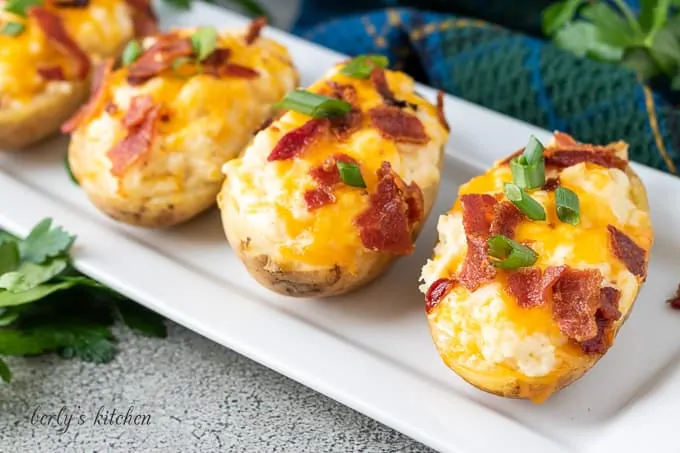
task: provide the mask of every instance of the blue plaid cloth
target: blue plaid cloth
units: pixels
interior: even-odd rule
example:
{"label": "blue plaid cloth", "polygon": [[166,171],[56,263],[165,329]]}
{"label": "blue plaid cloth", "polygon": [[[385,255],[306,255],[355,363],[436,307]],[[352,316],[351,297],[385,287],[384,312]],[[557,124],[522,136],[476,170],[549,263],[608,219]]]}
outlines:
{"label": "blue plaid cloth", "polygon": [[[564,131],[585,142],[602,143],[622,139],[630,143],[630,155],[632,160],[675,174],[680,170],[680,109],[670,92],[657,90],[639,81],[635,74],[624,68],[577,57],[552,45],[540,35],[540,12],[551,2],[546,0],[525,0],[518,2],[499,0],[419,0],[305,0],[293,33],[346,54],[381,53],[389,56],[393,68],[406,71],[420,81],[459,97],[547,129]],[[638,2],[628,1],[634,9]]]}

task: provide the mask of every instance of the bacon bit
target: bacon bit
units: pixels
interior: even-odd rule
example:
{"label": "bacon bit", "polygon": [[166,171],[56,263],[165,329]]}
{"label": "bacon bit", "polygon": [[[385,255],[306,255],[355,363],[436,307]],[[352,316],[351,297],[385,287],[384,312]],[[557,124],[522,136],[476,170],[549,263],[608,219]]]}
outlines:
{"label": "bacon bit", "polygon": [[309,173],[320,185],[330,187],[341,182],[341,177],[336,163],[340,161],[342,162],[358,164],[357,161],[350,156],[345,154],[338,153],[324,160],[324,162],[320,165],[311,169]]}
{"label": "bacon bit", "polygon": [[426,300],[425,309],[428,314],[432,312],[440,302],[456,284],[455,280],[444,278],[440,278],[431,284],[426,294],[425,299]]}
{"label": "bacon bit", "polygon": [[162,72],[171,68],[174,60],[181,57],[186,57],[193,54],[193,48],[191,42],[188,38],[178,38],[176,35],[170,34],[159,36],[157,41],[138,58],[128,69],[127,81],[131,85],[140,85]]}
{"label": "bacon bit", "polygon": [[346,84],[342,84],[332,81],[328,81],[327,84],[331,89],[329,96],[347,102],[352,105],[352,109],[348,114],[336,117],[330,118],[331,131],[338,140],[343,140],[349,137],[354,132],[360,128],[363,116],[361,111],[358,106],[358,98],[356,90],[352,85]]}
{"label": "bacon bit", "polygon": [[149,151],[156,133],[156,125],[161,109],[161,105],[154,105],[147,113],[141,122],[130,129],[126,137],[110,149],[107,154],[112,163],[111,173],[117,177],[122,176],[129,167],[136,162],[144,158]]}
{"label": "bacon bit", "polygon": [[620,293],[617,289],[610,287],[604,287],[600,289],[600,306],[595,316],[596,324],[598,329],[597,334],[594,338],[580,343],[581,348],[585,354],[604,354],[611,345],[613,337],[611,331],[611,327],[614,321],[618,320],[622,315],[618,308],[618,304],[620,297]]}
{"label": "bacon bit", "polygon": [[328,94],[329,96],[349,103],[353,106],[358,106],[358,96],[356,90],[354,86],[349,84],[341,84],[337,82],[333,81],[327,81],[327,86],[331,88],[331,93]]}
{"label": "bacon bit", "polygon": [[463,220],[465,231],[467,236],[478,235],[488,237],[494,216],[497,201],[495,197],[487,194],[465,194],[460,197],[463,214]]}
{"label": "bacon bit", "polygon": [[378,252],[389,252],[399,255],[409,255],[413,249],[412,238],[408,220],[408,208],[403,188],[404,184],[400,177],[392,171],[390,162],[383,162],[381,168],[377,170],[378,180],[376,191],[370,196],[370,206],[354,220],[359,230],[361,241],[367,249]]}
{"label": "bacon bit", "polygon": [[207,57],[201,62],[203,68],[203,72],[210,75],[217,77],[218,75],[219,68],[227,62],[231,55],[231,50],[227,48],[217,48]]}
{"label": "bacon bit", "polygon": [[548,178],[545,183],[541,189],[542,190],[550,192],[556,190],[556,188],[560,186],[560,182],[559,177],[555,177],[557,178]]}
{"label": "bacon bit", "polygon": [[553,165],[560,168],[566,168],[584,162],[588,162],[608,168],[617,168],[624,171],[629,163],[615,155],[613,151],[611,151],[605,148],[593,149],[571,150],[567,149],[545,150],[546,161],[546,165]]}
{"label": "bacon bit", "polygon": [[239,78],[252,79],[260,77],[260,73],[259,72],[248,67],[232,63],[227,63],[218,69],[218,75],[221,77],[232,77]]}
{"label": "bacon bit", "polygon": [[519,307],[528,309],[541,306],[547,301],[548,292],[554,285],[562,274],[567,268],[567,266],[548,266],[543,274],[539,268],[521,268],[509,275],[508,280],[508,290],[516,299]]}
{"label": "bacon bit", "polygon": [[271,116],[266,119],[260,125],[253,133],[253,135],[256,135],[263,130],[269,127],[274,121],[274,118],[275,117]]}
{"label": "bacon bit", "polygon": [[41,6],[34,6],[28,9],[28,15],[35,20],[42,31],[47,37],[49,42],[63,55],[72,58],[76,66],[76,77],[81,80],[88,77],[90,70],[90,60],[88,56],[71,37],[65,27],[61,18],[46,8]]}
{"label": "bacon bit", "polygon": [[110,115],[115,115],[118,111],[118,107],[114,102],[108,101],[110,102],[107,102],[104,108],[104,111]]}
{"label": "bacon bit", "polygon": [[308,210],[312,211],[321,207],[327,205],[335,203],[336,199],[335,194],[331,191],[329,187],[322,186],[317,188],[308,190],[305,192],[304,197]]}
{"label": "bacon bit", "polygon": [[250,24],[244,39],[246,45],[250,45],[254,43],[259,37],[263,28],[267,25],[267,20],[265,16],[254,19]]}
{"label": "bacon bit", "polygon": [[400,109],[406,107],[409,103],[397,99],[389,87],[384,69],[376,66],[371,72],[370,79],[377,92],[379,93],[385,104],[385,105],[399,108]]}
{"label": "bacon bit", "polygon": [[151,95],[147,94],[143,95],[134,96],[131,100],[129,108],[122,120],[123,126],[129,130],[140,125],[154,107],[154,101]]}
{"label": "bacon bit", "polygon": [[325,133],[328,128],[329,122],[323,118],[316,118],[311,120],[299,127],[289,132],[281,138],[273,149],[268,157],[268,161],[284,160],[291,159],[300,154]]}
{"label": "bacon bit", "polygon": [[483,283],[492,280],[496,274],[496,268],[488,261],[488,251],[487,238],[476,236],[468,236],[467,241],[467,253],[458,280],[470,291],[474,291]]}
{"label": "bacon bit", "polygon": [[553,140],[554,146],[559,148],[566,147],[571,147],[580,144],[570,135],[562,132],[556,131],[553,136]]}
{"label": "bacon bit", "polygon": [[52,0],[51,4],[58,8],[85,8],[89,6],[89,0]]}
{"label": "bacon bit", "polygon": [[613,252],[626,266],[630,272],[640,277],[645,278],[647,273],[646,251],[640,247],[629,237],[624,233],[611,225],[607,225],[610,237],[610,246]]}
{"label": "bacon bit", "polygon": [[411,228],[422,220],[424,215],[424,198],[422,190],[414,180],[406,188],[405,193],[406,195],[405,200],[407,204],[407,215]]}
{"label": "bacon bit", "polygon": [[59,66],[51,66],[47,67],[41,67],[37,68],[37,72],[44,80],[49,81],[65,81],[66,79],[63,69]]}
{"label": "bacon bit", "polygon": [[490,229],[490,236],[503,235],[511,239],[514,237],[515,229],[524,218],[524,214],[512,203],[504,200],[503,202],[496,204],[494,208],[494,214]]}
{"label": "bacon bit", "polygon": [[597,335],[598,330],[595,315],[600,305],[600,289],[602,278],[600,271],[596,269],[583,270],[568,268],[563,271],[553,288],[553,316],[563,334],[570,338],[580,342],[592,339]]}
{"label": "bacon bit", "polygon": [[450,131],[450,126],[446,118],[444,107],[444,92],[440,90],[437,93],[437,99],[436,108],[437,116],[440,122],[444,128],[448,131]]}
{"label": "bacon bit", "polygon": [[89,120],[97,111],[104,102],[106,98],[105,84],[112,72],[114,63],[114,59],[110,58],[105,60],[95,68],[92,79],[92,86],[90,98],[73,116],[62,125],[61,129],[62,133],[71,133],[81,124]]}
{"label": "bacon bit", "polygon": [[150,0],[126,0],[126,2],[132,10],[133,24],[135,37],[140,38],[157,34],[159,30],[158,27],[158,21],[151,4]]}
{"label": "bacon bit", "polygon": [[430,139],[426,133],[424,127],[419,118],[396,107],[379,106],[372,109],[368,112],[374,127],[379,130],[380,134],[385,138],[401,142],[419,144],[427,143]]}
{"label": "bacon bit", "polygon": [[666,301],[673,309],[680,309],[680,285],[679,285],[674,296],[670,299]]}
{"label": "bacon bit", "polygon": [[511,160],[522,155],[525,149],[524,147],[513,153],[501,161],[500,161],[499,165],[502,165],[509,164]]}

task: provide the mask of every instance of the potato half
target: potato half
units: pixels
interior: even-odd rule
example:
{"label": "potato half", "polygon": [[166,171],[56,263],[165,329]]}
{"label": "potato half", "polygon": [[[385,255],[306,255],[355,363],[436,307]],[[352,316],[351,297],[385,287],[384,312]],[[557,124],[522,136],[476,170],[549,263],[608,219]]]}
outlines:
{"label": "potato half", "polygon": [[[288,110],[257,135],[241,157],[227,163],[223,168],[226,178],[218,199],[224,228],[228,240],[252,276],[262,285],[281,294],[298,297],[322,297],[345,293],[369,282],[379,275],[398,257],[409,253],[437,195],[443,158],[443,149],[449,135],[442,111],[414,92],[414,81],[402,72],[380,70],[367,79],[343,74],[344,64],[337,64],[322,78],[307,88],[310,93],[343,100],[353,106],[351,113],[331,119],[313,118],[298,111]],[[376,111],[397,117],[395,135],[407,124],[418,137],[397,137],[376,126]],[[376,220],[364,217],[371,211],[378,217],[384,214],[376,204],[376,192],[385,190],[392,183],[392,212],[385,214],[383,227],[375,227]],[[409,190],[423,193],[416,218],[407,220]],[[342,160],[349,162],[344,171],[360,175],[358,185],[341,175]],[[274,158],[281,151],[290,150],[297,147],[296,155],[290,158]],[[389,174],[379,175],[387,163],[390,167]],[[383,86],[382,96],[376,86]],[[386,101],[392,94],[396,101]],[[401,245],[394,247],[400,237]]]}
{"label": "potato half", "polygon": [[[250,141],[254,132],[270,114],[271,105],[297,84],[298,74],[285,47],[263,35],[247,44],[245,30],[234,30],[221,33],[209,59],[199,64],[194,56],[173,57],[162,71],[143,81],[136,81],[131,78],[138,65],[161,38],[175,49],[187,45],[197,28],[175,30],[170,34],[147,38],[144,43],[144,52],[135,63],[117,70],[106,79],[103,96],[96,100],[97,110],[74,130],[69,150],[69,161],[73,173],[95,206],[114,219],[133,225],[145,227],[166,227],[186,221],[214,205],[224,177],[220,170],[223,163],[236,156]],[[149,98],[159,112],[146,142],[136,144],[127,151],[120,151],[120,144],[134,135],[137,126],[125,126],[130,115],[134,116],[132,105],[141,98]],[[129,162],[121,164],[120,160],[127,158]]]}
{"label": "potato half", "polygon": [[[545,210],[545,220],[532,220],[522,211],[516,210],[504,192],[506,183],[517,182],[507,160],[497,162],[486,174],[476,177],[460,188],[459,199],[448,213],[440,217],[438,224],[439,239],[432,257],[423,268],[421,291],[426,294],[426,311],[433,340],[444,362],[461,377],[479,389],[505,397],[525,398],[539,403],[582,376],[606,353],[629,314],[645,278],[653,240],[653,234],[645,188],[628,163],[626,143],[618,142],[603,146],[583,145],[564,133],[555,133],[552,143],[545,148],[546,186],[524,192]],[[501,233],[538,254],[534,263],[526,262],[521,268],[499,269],[485,240]],[[569,223],[568,212],[557,213],[556,190],[562,198],[565,188],[577,195],[580,216],[577,224]],[[490,196],[487,208],[473,198],[481,195]],[[482,237],[482,249],[475,247],[476,237]],[[473,251],[480,249],[482,256],[475,259]]]}
{"label": "potato half", "polygon": [[[90,88],[89,75],[83,78],[72,73],[73,62],[55,45],[52,38],[47,36],[33,17],[23,18],[0,9],[0,22],[13,22],[22,24],[25,29],[16,35],[0,34],[0,150],[17,150],[37,142],[58,131],[59,127],[86,101]],[[133,9],[123,0],[90,0],[87,6],[82,8],[47,6],[48,10],[58,17],[67,33],[93,62],[118,55],[127,41],[134,36]],[[61,68],[66,80],[53,80],[41,75],[40,70]]]}

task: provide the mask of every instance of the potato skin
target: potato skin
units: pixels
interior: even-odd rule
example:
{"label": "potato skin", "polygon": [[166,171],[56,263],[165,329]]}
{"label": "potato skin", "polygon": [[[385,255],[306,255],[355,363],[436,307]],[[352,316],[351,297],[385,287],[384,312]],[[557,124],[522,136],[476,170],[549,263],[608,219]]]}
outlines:
{"label": "potato skin", "polygon": [[[249,241],[247,227],[241,225],[241,221],[234,202],[220,196],[218,200],[220,205],[223,227],[227,238],[232,248],[236,252],[251,276],[262,285],[275,292],[288,296],[300,298],[317,297],[329,297],[354,291],[370,283],[385,272],[399,257],[386,253],[365,253],[363,258],[359,261],[357,270],[353,273],[337,264],[329,268],[302,271],[298,270],[286,269],[266,255],[254,253],[249,248]],[[421,222],[412,234],[412,241],[416,240],[431,211],[438,193],[439,181],[433,185],[423,189],[424,215]],[[439,167],[440,173],[443,166],[444,147],[440,150]]]}

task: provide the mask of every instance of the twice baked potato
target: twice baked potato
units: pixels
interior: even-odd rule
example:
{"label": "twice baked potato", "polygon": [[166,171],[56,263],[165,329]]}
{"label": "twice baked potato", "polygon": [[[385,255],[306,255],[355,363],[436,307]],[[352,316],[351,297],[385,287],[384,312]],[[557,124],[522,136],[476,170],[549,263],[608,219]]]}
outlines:
{"label": "twice baked potato", "polygon": [[629,314],[646,276],[654,236],[644,186],[628,163],[626,143],[620,141],[603,146],[578,143],[569,135],[557,132],[547,148],[532,138],[526,148],[507,159],[497,162],[486,174],[476,177],[460,188],[459,199],[448,213],[440,217],[438,224],[439,239],[432,257],[423,268],[421,291],[426,294],[426,311],[433,340],[444,362],[461,377],[478,388],[501,396],[542,401],[582,376],[606,353]]}
{"label": "twice baked potato", "polygon": [[237,155],[247,144],[256,130],[269,116],[272,104],[298,83],[298,74],[285,47],[259,33],[265,22],[257,20],[248,29],[219,33],[212,27],[184,29],[146,38],[142,44],[132,42],[126,52],[128,59],[125,66],[113,72],[109,66],[101,71],[101,82],[88,103],[78,114],[68,153],[68,160],[73,174],[96,207],[116,220],[141,227],[168,227],[185,221],[214,205],[224,177],[220,170],[223,163]]}
{"label": "twice baked potato", "polygon": [[7,150],[22,148],[37,142],[59,130],[60,125],[70,117],[88,97],[92,65],[104,58],[118,56],[125,44],[136,32],[148,31],[156,23],[149,9],[137,11],[146,4],[143,0],[131,3],[121,0],[49,0],[39,7],[34,2],[0,1],[0,149]]}
{"label": "twice baked potato", "polygon": [[372,281],[398,257],[410,254],[419,231],[428,216],[438,191],[444,146],[450,134],[443,113],[442,92],[438,97],[438,108],[415,93],[413,79],[403,73],[384,69],[388,62],[383,57],[361,56],[348,62],[338,64],[305,90],[290,92],[278,106],[282,109],[276,119],[257,135],[241,157],[226,163],[223,168],[226,178],[218,199],[226,237],[250,273],[259,283],[276,292],[294,297],[329,296],[344,293]]}

